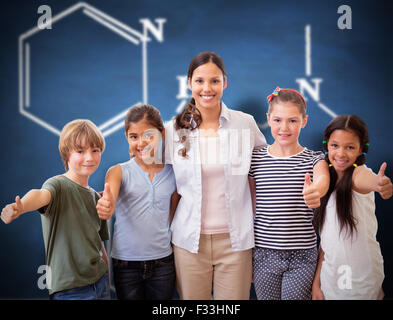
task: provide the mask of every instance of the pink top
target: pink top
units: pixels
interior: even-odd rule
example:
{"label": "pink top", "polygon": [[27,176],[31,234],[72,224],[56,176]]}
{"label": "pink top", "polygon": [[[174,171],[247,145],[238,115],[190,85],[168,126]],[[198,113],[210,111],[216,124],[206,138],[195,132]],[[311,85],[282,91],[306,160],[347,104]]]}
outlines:
{"label": "pink top", "polygon": [[227,217],[225,195],[225,177],[224,166],[220,161],[220,145],[218,137],[200,137],[201,174],[202,176],[202,198],[201,221],[201,233],[206,234],[229,233],[228,222]]}

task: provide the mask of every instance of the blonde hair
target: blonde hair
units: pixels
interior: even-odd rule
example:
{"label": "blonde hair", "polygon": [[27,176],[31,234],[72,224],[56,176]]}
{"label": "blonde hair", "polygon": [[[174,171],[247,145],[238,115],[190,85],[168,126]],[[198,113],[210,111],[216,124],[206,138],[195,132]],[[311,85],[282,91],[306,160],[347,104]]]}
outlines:
{"label": "blonde hair", "polygon": [[83,119],[76,119],[66,124],[63,128],[60,135],[59,144],[59,150],[66,172],[68,169],[68,163],[70,152],[73,150],[86,148],[86,144],[87,145],[93,148],[99,148],[102,153],[105,149],[105,140],[101,132],[93,122],[89,120]]}

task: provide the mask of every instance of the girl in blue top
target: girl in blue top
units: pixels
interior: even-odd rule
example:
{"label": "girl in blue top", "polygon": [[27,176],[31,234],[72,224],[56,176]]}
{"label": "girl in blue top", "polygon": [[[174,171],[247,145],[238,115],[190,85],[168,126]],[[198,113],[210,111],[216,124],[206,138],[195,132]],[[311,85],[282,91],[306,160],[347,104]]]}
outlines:
{"label": "girl in blue top", "polygon": [[125,131],[130,153],[133,157],[129,161],[115,165],[109,169],[107,173],[104,193],[97,205],[97,210],[101,219],[109,219],[115,211],[116,217],[111,255],[112,257],[116,292],[119,299],[171,299],[174,293],[175,279],[175,271],[171,243],[171,234],[169,229],[171,206],[171,198],[172,204],[176,203],[176,184],[171,165],[165,165],[159,155],[159,146],[162,141],[165,130],[159,111],[155,107],[148,105],[139,105],[131,108],[128,113],[125,122]]}

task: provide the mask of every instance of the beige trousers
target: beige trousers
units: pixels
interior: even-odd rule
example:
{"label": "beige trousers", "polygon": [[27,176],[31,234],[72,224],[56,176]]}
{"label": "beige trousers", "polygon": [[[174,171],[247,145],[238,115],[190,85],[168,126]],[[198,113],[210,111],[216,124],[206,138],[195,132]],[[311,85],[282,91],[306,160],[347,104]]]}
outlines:
{"label": "beige trousers", "polygon": [[186,300],[211,300],[213,295],[213,299],[218,300],[248,300],[249,298],[252,276],[252,249],[236,252],[232,251],[229,234],[214,234],[210,235],[200,234],[199,249],[197,255],[179,247],[173,246],[174,252],[177,282],[177,289],[181,299]]}

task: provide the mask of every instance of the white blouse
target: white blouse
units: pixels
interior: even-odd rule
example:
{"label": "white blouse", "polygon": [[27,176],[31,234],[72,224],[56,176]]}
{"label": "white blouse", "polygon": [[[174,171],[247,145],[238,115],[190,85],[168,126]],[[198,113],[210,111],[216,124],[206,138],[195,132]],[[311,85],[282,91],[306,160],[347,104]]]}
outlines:
{"label": "white blouse", "polygon": [[[243,112],[229,109],[223,102],[219,119],[220,125],[217,132],[220,142],[220,161],[223,165],[225,182],[224,188],[225,192],[225,205],[232,248],[233,252],[254,248],[253,215],[252,204],[248,180],[248,175],[253,148],[265,146],[266,141],[252,116]],[[166,132],[165,137],[165,159],[166,163],[172,164],[176,179],[177,191],[181,196],[171,227],[173,244],[194,253],[198,252],[201,229],[202,195],[202,176],[198,129],[190,131],[188,137],[190,144],[186,159],[178,153],[184,146],[180,141],[179,134],[174,127],[174,120],[165,123]]]}

